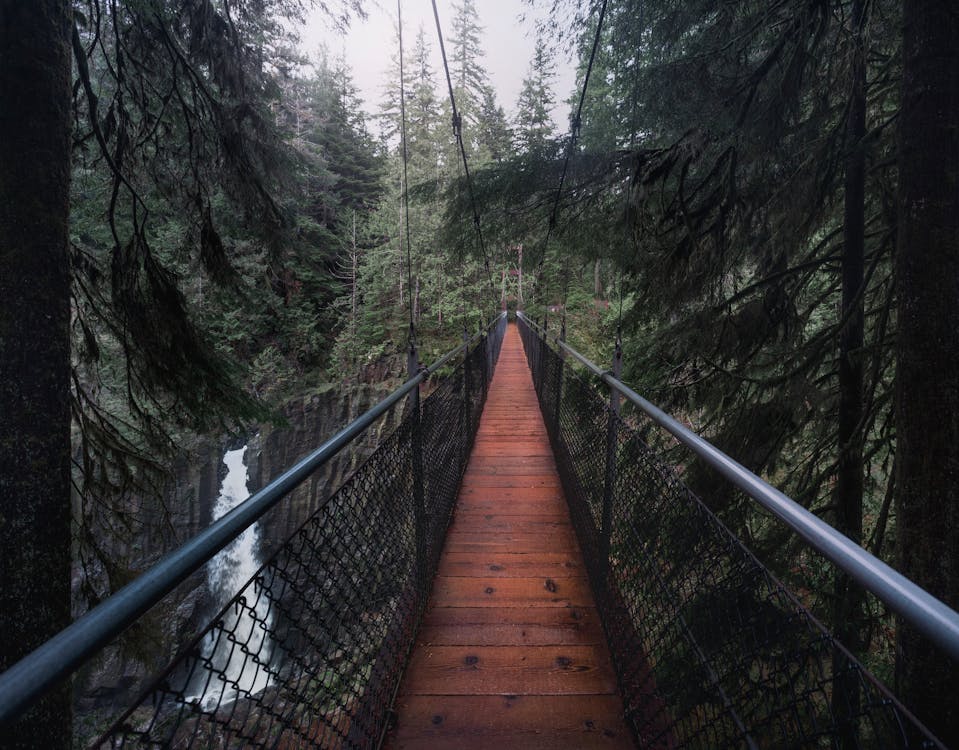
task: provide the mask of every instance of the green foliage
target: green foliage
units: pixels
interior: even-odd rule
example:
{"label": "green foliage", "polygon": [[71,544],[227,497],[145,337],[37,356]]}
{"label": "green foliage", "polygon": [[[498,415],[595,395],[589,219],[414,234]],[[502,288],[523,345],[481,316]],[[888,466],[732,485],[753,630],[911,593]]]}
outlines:
{"label": "green foliage", "polygon": [[[834,520],[838,455],[840,296],[839,264],[843,253],[843,174],[849,149],[861,148],[866,154],[866,280],[861,296],[865,312],[865,347],[855,354],[865,365],[864,416],[857,435],[863,446],[865,542],[879,555],[892,552],[888,507],[892,496],[894,289],[892,267],[896,190],[894,123],[898,105],[898,5],[869,3],[863,36],[867,42],[867,137],[858,145],[847,141],[845,120],[852,82],[852,37],[848,4],[829,5],[805,0],[770,5],[618,1],[610,2],[587,93],[580,136],[572,153],[549,248],[544,245],[562,165],[557,159],[517,156],[477,172],[475,181],[487,232],[494,242],[524,244],[531,316],[550,319],[552,328],[565,309],[568,337],[600,363],[608,362],[618,313],[619,278],[624,285],[625,380],[817,513]],[[795,542],[700,466],[685,465],[684,477],[736,532],[788,579],[797,577]],[[595,3],[557,1],[555,18],[572,18],[563,35],[580,51],[579,85],[583,83],[596,27]],[[463,238],[472,217],[459,183],[449,187],[445,237]],[[600,261],[600,291],[589,281],[594,261]],[[825,606],[824,587],[815,589],[816,604]]]}
{"label": "green foliage", "polygon": [[551,116],[551,108],[555,101],[555,97],[551,87],[556,74],[554,66],[549,58],[544,39],[541,36],[537,38],[535,50],[517,103],[517,114],[515,120],[515,138],[518,151],[529,154],[541,159],[546,159],[555,155],[554,129]]}
{"label": "green foliage", "polygon": [[178,12],[162,2],[122,4],[108,14],[91,2],[73,41],[77,68],[72,196],[75,481],[79,496],[76,550],[89,576],[83,596],[92,603],[116,583],[98,573],[125,562],[107,559],[143,533],[176,536],[158,503],[171,456],[203,433],[242,429],[248,422],[271,418],[283,400],[322,378],[338,321],[330,306],[343,287],[334,272],[352,234],[352,214],[371,211],[380,199],[380,168],[346,70],[322,59],[309,77],[293,76],[303,62],[290,52],[292,41],[282,21],[296,9],[283,2],[243,5],[230,15],[218,5],[201,1],[188,3]]}

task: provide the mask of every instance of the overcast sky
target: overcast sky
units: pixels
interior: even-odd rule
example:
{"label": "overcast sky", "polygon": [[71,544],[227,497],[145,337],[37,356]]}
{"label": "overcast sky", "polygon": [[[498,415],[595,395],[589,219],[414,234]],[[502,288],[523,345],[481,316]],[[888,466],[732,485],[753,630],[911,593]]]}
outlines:
{"label": "overcast sky", "polygon": [[[381,99],[391,50],[396,8],[395,1],[379,1],[376,6],[370,5],[368,21],[355,23],[346,36],[331,31],[319,12],[314,13],[301,33],[305,50],[312,55],[324,42],[333,57],[344,52],[369,113],[375,112]],[[498,102],[511,119],[535,43],[534,12],[521,0],[477,0],[476,4],[485,35],[483,43],[486,54],[484,63],[496,92]],[[434,55],[434,69],[443,94],[446,88],[430,0],[403,0],[404,43],[408,59],[418,27],[423,24]],[[575,75],[573,63],[560,53],[555,60],[557,76],[554,83],[557,104],[552,114],[560,133],[568,128],[568,99],[575,85]],[[452,0],[438,0],[437,5],[448,55],[452,54],[450,47],[452,8]],[[522,24],[519,19],[525,12],[529,16]]]}

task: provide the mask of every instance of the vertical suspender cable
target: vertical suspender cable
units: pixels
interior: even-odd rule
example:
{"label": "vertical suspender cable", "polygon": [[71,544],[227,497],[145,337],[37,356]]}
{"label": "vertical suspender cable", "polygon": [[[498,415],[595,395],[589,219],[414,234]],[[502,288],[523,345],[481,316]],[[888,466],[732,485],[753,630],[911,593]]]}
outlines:
{"label": "vertical suspender cable", "polygon": [[[576,112],[571,124],[570,136],[568,142],[560,182],[556,192],[541,256],[539,266],[543,265],[552,233],[557,224],[559,206],[562,192],[567,176],[570,159],[579,137],[582,123],[581,118],[589,82],[600,40],[607,8],[607,0],[603,0],[600,11],[587,68]],[[568,283],[568,262],[564,267],[564,292],[563,317],[565,323],[565,306]]]}
{"label": "vertical suspender cable", "polygon": [[397,0],[397,10],[399,53],[400,83],[401,135],[402,172],[403,176],[402,192],[406,247],[407,283],[409,318],[409,343],[412,348],[415,344],[415,329],[413,303],[411,247],[411,236],[409,216],[408,171],[407,129],[405,105],[405,83],[403,31],[401,0]]}
{"label": "vertical suspender cable", "polygon": [[473,216],[473,220],[484,258],[484,263],[490,289],[491,303],[495,306],[496,297],[495,286],[492,279],[489,257],[484,239],[469,166],[462,135],[463,120],[456,106],[455,98],[436,1],[432,0],[432,6],[444,69],[447,82],[452,114],[452,127],[460,152],[466,178]]}

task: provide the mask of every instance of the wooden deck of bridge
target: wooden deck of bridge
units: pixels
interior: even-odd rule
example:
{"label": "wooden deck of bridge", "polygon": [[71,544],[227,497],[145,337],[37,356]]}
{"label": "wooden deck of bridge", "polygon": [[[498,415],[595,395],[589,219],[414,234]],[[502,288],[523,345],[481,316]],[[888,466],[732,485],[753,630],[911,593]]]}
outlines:
{"label": "wooden deck of bridge", "polygon": [[631,748],[634,744],[622,717],[622,704],[607,649],[516,327],[509,325],[446,542],[432,594],[397,701],[397,722],[387,739],[387,747],[404,750],[452,748]]}

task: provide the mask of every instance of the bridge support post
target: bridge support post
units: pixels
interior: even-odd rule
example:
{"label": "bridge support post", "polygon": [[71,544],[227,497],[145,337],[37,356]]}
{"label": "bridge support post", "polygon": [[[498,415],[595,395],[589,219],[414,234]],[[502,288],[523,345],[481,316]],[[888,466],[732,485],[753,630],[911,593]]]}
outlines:
{"label": "bridge support post", "polygon": [[[418,386],[410,392],[408,406],[411,423],[411,461],[415,542],[415,560],[418,597],[423,604],[429,591],[428,570],[429,551],[427,547],[428,533],[428,516],[425,503],[422,439],[420,390]],[[411,330],[407,361],[409,378],[416,377],[420,371],[419,359],[415,341]]]}
{"label": "bridge support post", "polygon": [[[618,427],[621,406],[619,392],[611,386],[608,416],[606,455],[606,468],[604,486],[600,542],[600,563],[602,567],[601,577],[603,589],[599,596],[607,598],[609,588],[611,532],[612,533],[612,508],[614,499],[617,468]],[[619,381],[622,371],[622,350],[621,331],[617,329],[612,368],[612,376]]]}

